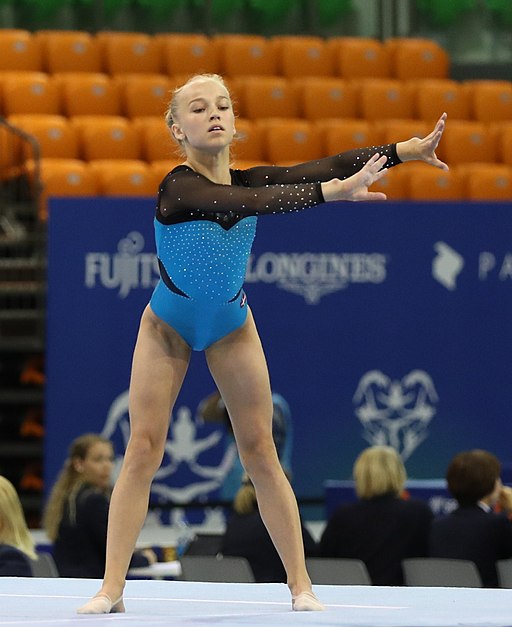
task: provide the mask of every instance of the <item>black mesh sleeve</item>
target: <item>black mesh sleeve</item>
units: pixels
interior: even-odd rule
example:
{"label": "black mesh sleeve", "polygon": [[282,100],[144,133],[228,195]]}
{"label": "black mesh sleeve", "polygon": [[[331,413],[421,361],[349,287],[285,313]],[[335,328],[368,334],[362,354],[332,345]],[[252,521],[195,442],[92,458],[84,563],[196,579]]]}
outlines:
{"label": "black mesh sleeve", "polygon": [[288,167],[266,166],[258,166],[241,172],[241,178],[245,186],[256,186],[268,184],[279,184],[325,182],[335,178],[344,179],[358,172],[375,153],[387,156],[387,161],[384,167],[389,168],[402,163],[396,152],[396,144],[386,144],[347,151],[337,155]]}
{"label": "black mesh sleeve", "polygon": [[[316,183],[269,185],[263,182],[258,186],[254,187],[243,186],[238,179],[234,185],[216,184],[185,166],[174,169],[164,180],[160,188],[157,212],[164,221],[175,216],[186,219],[188,215],[197,217],[201,214],[233,213],[241,216],[271,213],[280,213],[305,209],[324,202],[320,184]],[[234,173],[235,178],[240,171]]]}

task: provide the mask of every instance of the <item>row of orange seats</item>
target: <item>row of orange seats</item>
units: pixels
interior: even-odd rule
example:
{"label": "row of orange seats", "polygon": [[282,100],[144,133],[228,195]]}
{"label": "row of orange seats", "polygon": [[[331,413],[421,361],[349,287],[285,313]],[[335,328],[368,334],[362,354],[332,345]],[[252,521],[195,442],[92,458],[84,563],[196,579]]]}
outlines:
{"label": "row of orange seats", "polygon": [[434,39],[394,38],[383,42],[375,38],[345,37],[324,38],[304,35],[265,37],[259,35],[239,34],[221,34],[210,37],[203,34],[191,33],[150,34],[106,31],[93,34],[83,31],[67,31],[45,30],[34,32],[18,29],[0,29],[0,70],[30,70],[51,72],[76,71],[105,72],[113,75],[119,73],[163,73],[168,75],[213,72],[232,77],[248,75],[281,75],[288,78],[307,76],[337,76],[347,78],[376,77],[395,77],[399,79],[425,78],[429,77],[444,78],[449,77],[449,58],[447,52]]}
{"label": "row of orange seats", "polygon": [[[70,196],[155,196],[158,185],[167,172],[179,162],[157,162],[150,164],[135,160],[102,160],[90,162],[71,160],[48,159],[42,161],[40,174],[43,185],[43,194],[40,209],[40,218],[46,220],[49,197]],[[385,192],[389,200],[440,201],[477,200],[512,201],[512,167],[504,165],[472,164],[458,166],[447,172],[422,164],[410,163],[388,170],[386,176],[373,186],[372,190]],[[34,167],[33,162],[29,169],[33,173]],[[250,165],[241,161],[240,166]]]}
{"label": "row of orange seats", "polygon": [[[392,118],[416,118],[428,121],[436,120],[444,110],[453,119],[485,122],[512,120],[512,81],[475,80],[462,82],[446,79],[430,79],[411,81],[400,81],[393,79],[365,79],[348,81],[343,79],[325,77],[290,79],[275,76],[234,78],[226,82],[232,92],[237,114],[250,119],[269,117],[302,117],[308,120],[327,118],[361,118],[369,120]],[[172,90],[185,81],[183,76],[168,77],[161,75],[120,75],[113,77],[99,73],[61,73],[53,75],[38,72],[0,73],[0,114],[5,116],[30,113],[74,115],[120,115],[131,117],[164,115]]]}
{"label": "row of orange seats", "polygon": [[[357,119],[328,119],[312,122],[302,119],[267,118],[256,121],[241,118],[236,121],[237,135],[233,148],[234,158],[254,162],[262,161],[279,164],[313,160],[355,148],[403,141],[414,136],[424,137],[433,129],[432,123],[410,119],[392,119],[373,122]],[[117,116],[77,116],[69,118],[52,115],[13,115],[7,119],[10,125],[37,139],[42,158],[70,158],[88,161],[96,159],[140,159],[148,162],[176,158],[177,148],[162,117],[144,117],[133,119]],[[449,121],[437,151],[439,157],[451,165],[472,162],[503,163],[512,166],[512,122],[486,124],[475,122]],[[6,169],[33,156],[33,143],[22,140],[3,125],[0,129],[0,169]]]}

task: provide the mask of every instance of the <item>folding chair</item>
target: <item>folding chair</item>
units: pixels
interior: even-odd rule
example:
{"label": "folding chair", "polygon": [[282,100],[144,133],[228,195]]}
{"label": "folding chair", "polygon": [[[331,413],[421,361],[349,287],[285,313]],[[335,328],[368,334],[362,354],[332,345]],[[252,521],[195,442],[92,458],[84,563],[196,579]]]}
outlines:
{"label": "folding chair", "polygon": [[421,79],[430,78],[449,78],[449,56],[442,46],[433,40],[417,38],[398,38],[393,40],[387,45],[390,52],[391,63],[392,67],[392,75],[401,80]]}
{"label": "folding chair", "polygon": [[71,122],[77,130],[81,148],[81,153],[85,161],[113,159],[123,159],[138,160],[141,156],[141,149],[139,135],[133,125],[125,118],[118,116],[79,116],[71,118]]}
{"label": "folding chair", "polygon": [[0,71],[14,71],[18,72],[29,71],[42,71],[42,59],[40,46],[38,41],[30,31],[22,29],[0,29]]}
{"label": "folding chair", "polygon": [[32,577],[41,577],[48,578],[59,577],[59,573],[52,555],[47,552],[37,552],[37,560],[31,560]]}
{"label": "folding chair", "polygon": [[263,133],[264,156],[266,161],[277,164],[287,164],[303,162],[324,157],[322,142],[313,125],[307,121],[299,119],[280,119],[270,118],[257,123]]}
{"label": "folding chair", "polygon": [[497,561],[496,565],[498,576],[499,583],[501,588],[512,588],[512,559],[503,559]]}
{"label": "folding chair", "polygon": [[324,585],[372,585],[371,580],[366,565],[362,560],[345,558],[306,558],[306,564],[307,570],[313,584]]}
{"label": "folding chair", "polygon": [[300,111],[303,118],[313,121],[324,118],[354,118],[358,115],[356,91],[351,82],[343,79],[332,77],[309,77],[301,79],[294,81],[300,104]]}
{"label": "folding chair", "polygon": [[482,123],[471,121],[455,121],[447,125],[437,151],[440,158],[451,166],[464,163],[477,162],[495,162],[497,158],[497,140],[496,136],[490,133],[486,125]]}
{"label": "folding chair", "polygon": [[512,200],[512,167],[504,164],[474,163],[459,166],[458,168],[463,177],[466,199],[471,200],[485,201],[498,200],[508,201]]}
{"label": "folding chair", "polygon": [[[8,121],[15,126],[37,139],[40,150],[40,154],[42,158],[54,158],[75,159],[79,157],[78,148],[78,139],[74,128],[66,117],[57,115],[27,114],[10,115]],[[32,158],[31,152],[26,144],[24,144],[24,159]]]}
{"label": "folding chair", "polygon": [[123,159],[101,159],[92,161],[88,164],[97,177],[99,189],[99,194],[107,196],[145,196],[150,197],[156,195],[157,189],[154,184],[154,178],[148,164],[141,160]]}
{"label": "folding chair", "polygon": [[160,44],[154,37],[146,33],[120,32],[104,32],[99,40],[103,59],[103,64],[109,74],[113,75],[127,73],[146,73],[155,74],[162,73],[163,69]]}
{"label": "folding chair", "polygon": [[414,114],[413,92],[410,85],[403,81],[392,79],[377,79],[373,80],[363,80],[359,85],[359,104],[361,117],[371,121],[380,120],[387,118],[397,118],[402,119],[413,118]]}
{"label": "folding chair", "polygon": [[218,48],[210,37],[199,33],[172,33],[163,35],[154,35],[160,46],[164,69],[168,75],[192,75],[200,73],[219,73],[220,69]]}
{"label": "folding chair", "polygon": [[126,116],[130,118],[146,116],[160,116],[163,118],[170,99],[171,82],[169,78],[163,75],[136,74],[134,75],[120,75],[117,80],[120,87],[120,97],[122,110]]}
{"label": "folding chair", "polygon": [[477,121],[485,123],[505,121],[512,121],[512,82],[506,81],[478,80],[476,81],[467,81],[465,84],[469,91],[469,98],[471,103],[472,117]]}
{"label": "folding chair", "polygon": [[409,558],[402,561],[402,565],[405,585],[410,586],[443,587],[460,587],[481,588],[482,584],[480,576],[474,562],[468,560],[437,558],[428,557],[426,558]]}
{"label": "folding chair", "polygon": [[240,115],[249,119],[272,117],[289,118],[298,117],[299,109],[295,91],[290,81],[282,77],[270,76],[246,77],[238,81],[236,91],[240,95],[239,106]]}
{"label": "folding chair", "polygon": [[425,201],[429,200],[432,201],[461,200],[465,199],[465,194],[462,176],[455,167],[446,172],[427,165],[423,167],[416,165],[408,171],[408,195],[410,200]]}
{"label": "folding chair", "polygon": [[426,79],[416,81],[411,84],[414,91],[415,112],[417,117],[426,121],[432,121],[437,120],[442,112],[447,112],[449,121],[456,120],[470,120],[470,106],[468,89],[463,85],[456,81],[448,79]]}
{"label": "folding chair", "polygon": [[241,76],[271,76],[276,74],[277,70],[276,56],[274,48],[268,39],[262,36],[244,34],[240,35],[222,34],[213,37],[213,44],[218,46],[221,72],[228,77]]}
{"label": "folding chair", "polygon": [[274,47],[277,60],[277,70],[279,74],[287,78],[295,78],[307,76],[321,77],[322,76],[334,76],[334,65],[331,51],[323,38],[319,37],[302,35],[291,35],[287,36],[276,36],[272,38],[271,43]]}
{"label": "folding chair", "polygon": [[244,557],[220,556],[185,556],[180,557],[182,572],[181,580],[185,581],[208,582],[245,583],[254,583],[254,577],[249,563]]}
{"label": "folding chair", "polygon": [[104,73],[63,73],[55,75],[55,80],[59,83],[63,103],[64,111],[67,116],[88,115],[120,115],[122,111],[120,89],[119,83]]}
{"label": "folding chair", "polygon": [[391,76],[391,70],[389,53],[386,47],[379,40],[370,38],[344,37],[330,39],[328,45],[332,50],[334,57],[335,72],[339,76],[346,79],[373,78],[386,78]]}
{"label": "folding chair", "polygon": [[35,33],[35,38],[39,43],[42,51],[43,69],[48,73],[67,72],[102,72],[101,54],[98,41],[93,35],[85,31],[60,30],[42,30]]}
{"label": "folding chair", "polygon": [[3,87],[3,106],[5,115],[22,114],[61,114],[61,100],[59,88],[54,78],[43,72],[21,72],[17,74],[8,74],[2,79]]}
{"label": "folding chair", "polygon": [[178,146],[173,140],[163,117],[159,116],[157,117],[146,117],[134,118],[131,123],[138,134],[142,158],[149,162],[161,160],[176,160],[178,153]]}

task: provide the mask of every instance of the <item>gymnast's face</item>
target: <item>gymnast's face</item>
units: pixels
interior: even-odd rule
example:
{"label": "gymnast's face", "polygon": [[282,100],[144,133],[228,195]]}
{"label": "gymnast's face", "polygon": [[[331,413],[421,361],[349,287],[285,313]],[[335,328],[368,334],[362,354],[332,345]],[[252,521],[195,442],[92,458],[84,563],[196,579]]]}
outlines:
{"label": "gymnast's face", "polygon": [[84,481],[100,488],[108,488],[111,483],[114,460],[113,450],[111,444],[104,442],[96,442],[90,446],[84,459],[76,458],[73,461],[75,469],[81,474]]}
{"label": "gymnast's face", "polygon": [[173,134],[187,152],[193,149],[210,153],[216,153],[229,147],[232,141],[235,130],[234,125],[234,115],[231,100],[227,90],[220,82],[210,79],[199,79],[185,86],[179,94],[177,119],[171,128]]}

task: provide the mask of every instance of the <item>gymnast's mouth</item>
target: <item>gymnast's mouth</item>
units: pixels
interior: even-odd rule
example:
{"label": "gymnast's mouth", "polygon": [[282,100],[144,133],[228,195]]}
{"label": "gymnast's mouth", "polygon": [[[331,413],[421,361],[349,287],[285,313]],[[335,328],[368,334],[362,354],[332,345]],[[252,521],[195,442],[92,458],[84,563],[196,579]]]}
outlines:
{"label": "gymnast's mouth", "polygon": [[209,132],[218,131],[222,131],[226,130],[221,126],[219,125],[215,125],[209,128]]}

